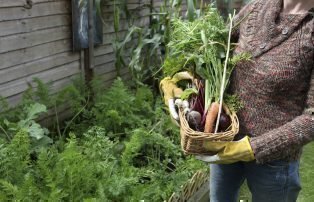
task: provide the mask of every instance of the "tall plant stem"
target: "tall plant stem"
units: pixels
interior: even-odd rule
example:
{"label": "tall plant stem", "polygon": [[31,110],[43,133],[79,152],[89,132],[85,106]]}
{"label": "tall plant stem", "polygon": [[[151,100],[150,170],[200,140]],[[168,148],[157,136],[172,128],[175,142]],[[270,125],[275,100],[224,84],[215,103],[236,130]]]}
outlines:
{"label": "tall plant stem", "polygon": [[0,128],[4,133],[7,137],[8,141],[12,140],[11,139],[11,138],[4,128],[0,125]]}
{"label": "tall plant stem", "polygon": [[57,131],[57,132],[58,133],[60,140],[62,135],[60,129],[59,118],[57,109],[56,102],[54,104],[54,109],[56,117]]}
{"label": "tall plant stem", "polygon": [[64,137],[66,132],[68,128],[72,123],[83,111],[88,105],[89,103],[89,95],[86,102],[86,103],[74,116],[67,124],[64,130],[63,129],[62,137]]}
{"label": "tall plant stem", "polygon": [[217,120],[216,122],[215,133],[217,133],[219,125],[219,121],[222,109],[223,100],[223,96],[225,88],[225,82],[226,78],[227,68],[229,57],[230,52],[231,36],[233,24],[233,20],[235,13],[234,13],[232,17],[230,13],[229,15],[230,23],[229,31],[228,42],[226,56],[224,66],[222,82],[221,84],[220,91],[219,108]]}

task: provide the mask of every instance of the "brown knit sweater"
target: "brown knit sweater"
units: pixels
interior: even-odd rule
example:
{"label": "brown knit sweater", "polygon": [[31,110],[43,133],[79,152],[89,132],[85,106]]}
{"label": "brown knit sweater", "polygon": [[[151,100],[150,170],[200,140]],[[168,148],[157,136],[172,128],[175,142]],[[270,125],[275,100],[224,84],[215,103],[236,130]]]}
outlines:
{"label": "brown knit sweater", "polygon": [[236,18],[236,22],[241,22],[239,27],[234,33],[238,40],[238,45],[234,53],[248,52],[252,54],[252,61],[239,64],[234,70],[230,85],[231,92],[239,95],[243,102],[244,107],[238,114],[240,122],[240,134],[248,134],[251,138],[251,145],[258,163],[262,163],[279,159],[290,160],[296,160],[300,157],[302,146],[306,144],[314,139],[314,73],[313,69],[314,61],[314,34],[314,23],[312,9],[306,14],[300,15],[281,14],[282,0],[256,0],[251,3],[242,9]]}

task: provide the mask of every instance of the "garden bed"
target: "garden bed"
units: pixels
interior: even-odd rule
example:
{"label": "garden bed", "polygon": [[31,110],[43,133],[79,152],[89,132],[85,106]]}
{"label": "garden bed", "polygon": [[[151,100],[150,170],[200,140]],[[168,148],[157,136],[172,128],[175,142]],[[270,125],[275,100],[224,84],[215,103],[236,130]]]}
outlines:
{"label": "garden bed", "polygon": [[[21,104],[16,108],[1,114],[0,147],[0,201],[21,200],[37,201],[42,200],[79,201],[155,201],[167,201],[173,193],[183,193],[185,199],[190,197],[201,185],[207,177],[203,174],[208,171],[208,166],[190,156],[185,156],[181,151],[179,129],[171,121],[168,114],[164,110],[161,99],[147,86],[128,87],[118,78],[110,88],[104,91],[101,85],[97,80],[93,81],[93,101],[91,103],[90,94],[86,87],[76,82],[58,94],[51,96],[49,92],[49,88],[38,81],[38,88],[29,90]],[[56,109],[55,118],[48,130],[38,123],[38,118],[45,114],[48,109]],[[58,118],[57,107],[65,103],[69,103],[72,116],[64,122]],[[189,184],[183,185],[189,180]]]}

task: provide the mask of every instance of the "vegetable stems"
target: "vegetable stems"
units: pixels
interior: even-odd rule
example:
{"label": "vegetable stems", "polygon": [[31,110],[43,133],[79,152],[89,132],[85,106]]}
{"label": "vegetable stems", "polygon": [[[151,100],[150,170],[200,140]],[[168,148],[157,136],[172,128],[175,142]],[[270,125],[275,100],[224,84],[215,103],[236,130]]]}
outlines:
{"label": "vegetable stems", "polygon": [[217,133],[219,125],[219,121],[222,109],[223,97],[224,92],[225,88],[225,84],[227,69],[228,61],[230,52],[231,34],[233,25],[232,24],[234,15],[234,13],[232,17],[229,13],[230,25],[229,30],[228,43],[226,55],[224,67],[223,74],[223,76],[220,91],[219,106],[219,110],[217,119],[216,124],[215,133]]}

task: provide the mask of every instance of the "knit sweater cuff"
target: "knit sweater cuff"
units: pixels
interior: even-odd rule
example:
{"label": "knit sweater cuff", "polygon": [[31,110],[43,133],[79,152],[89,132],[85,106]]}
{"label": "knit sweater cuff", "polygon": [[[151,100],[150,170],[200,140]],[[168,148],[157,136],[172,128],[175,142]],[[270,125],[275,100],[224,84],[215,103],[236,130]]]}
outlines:
{"label": "knit sweater cuff", "polygon": [[300,148],[307,143],[314,139],[314,121],[312,115],[305,114],[298,117],[284,125],[280,127],[270,131],[264,134],[250,139],[251,146],[255,156],[257,163],[263,163],[275,160],[282,159],[290,155],[292,151]]}

